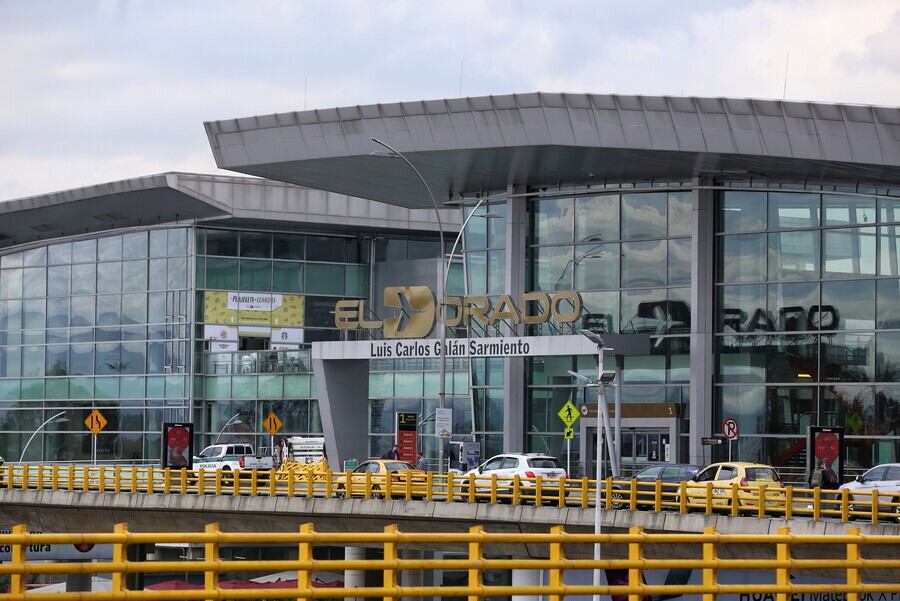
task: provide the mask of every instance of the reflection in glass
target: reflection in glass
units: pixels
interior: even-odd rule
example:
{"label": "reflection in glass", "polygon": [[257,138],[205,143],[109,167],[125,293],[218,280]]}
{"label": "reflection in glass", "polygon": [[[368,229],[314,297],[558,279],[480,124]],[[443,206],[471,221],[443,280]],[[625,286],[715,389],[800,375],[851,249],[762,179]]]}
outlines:
{"label": "reflection in glass", "polygon": [[238,253],[238,232],[229,230],[218,230],[210,229],[205,231],[206,237],[206,254],[209,255],[236,257]]}
{"label": "reflection in glass", "polygon": [[275,234],[273,244],[274,254],[274,258],[281,259],[302,260],[304,257],[304,248],[305,240],[303,236],[287,234]]}
{"label": "reflection in glass", "polygon": [[476,252],[466,252],[467,266],[467,276],[469,281],[468,294],[485,294],[487,290],[487,252],[482,251]]}
{"label": "reflection in glass", "polygon": [[719,231],[726,232],[748,232],[766,230],[766,194],[762,192],[730,191],[724,191],[722,195],[719,224]]}
{"label": "reflection in glass", "polygon": [[824,230],[825,276],[854,275],[874,275],[876,268],[875,262],[876,256],[876,228],[872,227],[862,228],[836,229]]}
{"label": "reflection in glass", "polygon": [[[339,265],[308,263],[306,266],[306,277],[305,290],[315,294],[344,294],[344,265]],[[242,261],[242,271],[244,262]]]}
{"label": "reflection in glass", "polygon": [[767,389],[766,433],[773,434],[806,434],[808,426],[816,424],[816,387],[769,387]]}
{"label": "reflection in glass", "polygon": [[[96,279],[97,265],[93,263],[79,264],[73,265],[71,274],[72,278],[72,294],[94,294],[96,291]],[[146,266],[143,271],[146,272]]]}
{"label": "reflection in glass", "polygon": [[22,269],[7,269],[0,271],[0,298],[11,299],[18,299],[22,298]]}
{"label": "reflection in glass", "polygon": [[632,239],[665,238],[667,233],[667,193],[648,193],[626,194],[622,195],[622,239]]}
{"label": "reflection in glass", "polygon": [[823,198],[824,214],[824,225],[861,225],[874,224],[876,220],[875,201],[874,197],[865,197],[824,194]]}
{"label": "reflection in glass", "polygon": [[272,238],[271,234],[255,232],[242,232],[240,236],[240,256],[247,258],[271,258],[271,250]]}
{"label": "reflection in glass", "polygon": [[783,336],[770,336],[768,340],[767,382],[801,383],[818,381],[818,337],[814,335],[803,335],[799,336],[785,335]]}
{"label": "reflection in glass", "polygon": [[758,434],[766,432],[765,416],[766,412],[766,399],[765,388],[761,386],[724,386],[719,389],[719,406],[721,413],[717,422],[721,423],[727,418],[736,419],[740,425],[741,434]]}
{"label": "reflection in glass", "polygon": [[718,255],[719,275],[719,281],[731,283],[762,281],[766,280],[766,234],[725,235],[719,238],[719,251]]}
{"label": "reflection in glass", "polygon": [[563,198],[561,199],[541,199],[534,201],[534,238],[533,243],[540,244],[571,243],[573,239],[574,225],[574,198]]}
{"label": "reflection in glass", "polygon": [[769,224],[769,230],[784,229],[808,228],[819,226],[820,199],[818,194],[785,192],[771,192],[768,194]]}
{"label": "reflection in glass", "polygon": [[670,237],[679,236],[690,236],[692,229],[692,214],[693,210],[692,193],[689,191],[670,191],[668,194],[668,234]]}
{"label": "reflection in glass", "polygon": [[[100,238],[97,242],[97,259],[100,261],[120,261],[122,258],[122,236],[108,236]],[[93,259],[89,258],[85,259],[89,261]]]}
{"label": "reflection in glass", "polygon": [[763,283],[752,285],[728,286],[718,286],[718,330],[725,332],[744,332],[767,331],[771,329],[771,321],[766,312],[766,287]]}
{"label": "reflection in glass", "polygon": [[768,317],[771,321],[771,329],[778,331],[804,331],[818,329],[821,318],[819,310],[819,284],[814,282],[770,284],[768,288]]}
{"label": "reflection in glass", "polygon": [[767,341],[765,336],[725,336],[717,338],[718,346],[717,358],[718,362],[717,371],[720,382],[729,383],[761,383],[765,381]]}
{"label": "reflection in glass", "polygon": [[665,334],[669,320],[667,301],[665,297],[665,289],[657,289],[655,290],[644,290],[622,291],[621,296],[621,333],[642,333]]}
{"label": "reflection in glass", "polygon": [[877,328],[900,328],[900,280],[896,279],[881,279],[877,281]]}
{"label": "reflection in glass", "polygon": [[[486,206],[481,206],[472,216],[464,230],[465,246],[466,250],[474,250],[487,248],[487,229],[489,220],[484,217],[488,210]],[[471,205],[463,208],[464,215],[468,215],[472,210]]]}
{"label": "reflection in glass", "polygon": [[99,293],[114,293],[121,292],[122,278],[122,262],[113,262],[111,263],[101,263],[97,265],[97,288]]}
{"label": "reflection in glass", "polygon": [[573,249],[570,245],[561,247],[539,247],[534,249],[535,256],[534,267],[535,271],[534,278],[534,289],[547,291],[572,289],[573,281]]}
{"label": "reflection in glass", "polygon": [[505,288],[505,252],[501,250],[497,250],[488,252],[488,294],[500,294],[504,292]]}
{"label": "reflection in glass", "polygon": [[879,223],[892,223],[900,221],[900,199],[877,198],[879,218]]}
{"label": "reflection in glass", "polygon": [[594,197],[580,197],[575,200],[575,225],[576,231],[575,238],[576,242],[607,242],[619,239],[619,195],[603,195]]}
{"label": "reflection in glass", "polygon": [[822,358],[823,380],[843,382],[869,382],[873,380],[875,373],[875,340],[873,334],[833,334],[822,336]]}
{"label": "reflection in glass", "polygon": [[666,286],[666,275],[661,267],[666,265],[667,245],[665,239],[656,241],[622,243],[622,287],[639,287]]}
{"label": "reflection in glass", "polygon": [[238,283],[238,261],[235,259],[229,259],[209,257],[206,262],[206,284],[209,289],[230,290],[236,290]]}
{"label": "reflection in glass", "polygon": [[618,288],[619,284],[619,267],[620,257],[619,244],[582,245],[575,247],[575,286],[577,290],[607,289]]}
{"label": "reflection in glass", "polygon": [[822,389],[822,426],[846,427],[845,435],[856,435],[871,434],[876,432],[874,397],[872,386],[830,386]]}
{"label": "reflection in glass", "polygon": [[876,377],[877,381],[888,382],[900,382],[900,332],[885,332],[877,334],[877,357],[876,364],[877,372]]}
{"label": "reflection in glass", "polygon": [[690,333],[691,323],[691,288],[669,288],[667,292],[668,297],[667,312],[667,332],[671,334],[676,333]]}
{"label": "reflection in glass", "polygon": [[844,281],[822,282],[822,305],[821,309],[822,329],[849,330],[870,330],[875,328],[875,280],[858,280],[854,281]]}
{"label": "reflection in glass", "polygon": [[885,226],[878,228],[879,244],[879,275],[900,275],[900,235],[898,237],[897,226]]}
{"label": "reflection in glass", "polygon": [[619,313],[619,294],[616,290],[612,292],[585,292],[581,293],[583,303],[582,322],[582,327],[598,333],[614,333],[618,331],[616,327]]}
{"label": "reflection in glass", "polygon": [[816,279],[819,274],[820,253],[819,248],[819,231],[798,231],[769,234],[769,267],[768,272],[770,281]]}
{"label": "reflection in glass", "polygon": [[[880,386],[876,388],[876,422],[879,435],[885,435],[896,436],[900,435],[900,386]],[[892,461],[897,461],[895,456]]]}
{"label": "reflection in glass", "polygon": [[670,285],[690,285],[691,279],[691,258],[692,242],[690,238],[674,239],[668,241],[668,280]]}

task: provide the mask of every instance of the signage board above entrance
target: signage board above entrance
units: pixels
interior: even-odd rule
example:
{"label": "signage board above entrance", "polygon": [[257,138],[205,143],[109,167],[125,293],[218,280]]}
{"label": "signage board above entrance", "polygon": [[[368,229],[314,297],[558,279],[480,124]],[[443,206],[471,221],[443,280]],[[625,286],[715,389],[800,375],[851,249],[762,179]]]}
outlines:
{"label": "signage board above entrance", "polygon": [[[560,336],[464,338],[445,340],[446,357],[457,358],[574,355],[596,355],[597,351],[596,346],[583,335],[564,335]],[[401,339],[395,340],[360,341],[338,341],[316,342],[312,343],[312,358],[327,360],[357,359],[406,358],[439,358],[441,349],[440,341],[436,339]]]}
{"label": "signage board above entrance", "polygon": [[364,300],[342,299],[335,304],[335,325],[340,329],[381,329],[385,338],[425,338],[433,331],[435,324],[443,320],[448,327],[466,327],[474,320],[485,326],[504,321],[510,324],[537,324],[553,321],[557,323],[572,323],[581,317],[583,303],[577,291],[556,291],[551,293],[538,291],[524,293],[517,303],[510,295],[502,294],[494,302],[487,295],[474,295],[459,297],[448,296],[440,303],[436,301],[433,292],[426,286],[384,287],[383,302],[386,307],[402,310],[400,316],[379,320],[368,320]]}

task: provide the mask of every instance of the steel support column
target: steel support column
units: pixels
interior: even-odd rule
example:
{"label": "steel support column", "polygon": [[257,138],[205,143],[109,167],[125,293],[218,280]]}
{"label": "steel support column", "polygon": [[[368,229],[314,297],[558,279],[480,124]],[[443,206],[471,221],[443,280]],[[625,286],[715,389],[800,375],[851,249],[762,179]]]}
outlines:
{"label": "steel support column", "polygon": [[[507,198],[507,208],[505,245],[505,292],[515,299],[519,299],[525,291],[526,279],[527,229],[528,225],[527,202],[525,198]],[[508,452],[522,452],[526,451],[525,430],[526,415],[525,410],[525,359],[521,357],[504,358],[504,441],[503,451]],[[524,327],[520,324],[515,326],[515,335],[524,335]],[[516,188],[510,185],[507,190],[508,197],[516,192]]]}
{"label": "steel support column", "polygon": [[714,283],[715,227],[714,194],[713,190],[699,189],[705,182],[704,178],[694,179],[692,223],[692,260],[690,370],[690,390],[689,411],[690,421],[689,444],[689,458],[678,458],[679,462],[687,460],[701,465],[704,461],[704,451],[700,438],[710,435],[712,422],[714,395],[713,383],[714,377]]}

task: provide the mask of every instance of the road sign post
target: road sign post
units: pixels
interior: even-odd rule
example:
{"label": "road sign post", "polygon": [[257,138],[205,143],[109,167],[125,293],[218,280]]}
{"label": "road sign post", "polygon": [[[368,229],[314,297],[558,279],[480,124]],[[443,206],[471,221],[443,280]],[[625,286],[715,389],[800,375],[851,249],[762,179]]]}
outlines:
{"label": "road sign post", "polygon": [[573,424],[577,421],[580,416],[580,410],[573,404],[571,400],[568,400],[557,414],[565,425],[564,434],[564,438],[566,441],[566,453],[567,457],[566,462],[567,472],[567,476],[571,476],[571,442],[574,437],[574,433]]}
{"label": "road sign post", "polygon": [[[274,411],[272,411],[263,422],[263,426],[270,434],[271,454],[274,456],[275,447],[274,436],[282,429],[283,423]],[[286,460],[282,457],[282,461]]]}
{"label": "road sign post", "polygon": [[95,409],[94,408],[84,421],[86,428],[90,431],[92,436],[91,453],[91,463],[96,465],[97,453],[97,437],[108,424],[107,420],[99,410]]}
{"label": "road sign post", "polygon": [[732,418],[727,418],[723,424],[723,433],[728,442],[728,462],[732,461],[732,442],[739,437],[739,429],[738,422]]}

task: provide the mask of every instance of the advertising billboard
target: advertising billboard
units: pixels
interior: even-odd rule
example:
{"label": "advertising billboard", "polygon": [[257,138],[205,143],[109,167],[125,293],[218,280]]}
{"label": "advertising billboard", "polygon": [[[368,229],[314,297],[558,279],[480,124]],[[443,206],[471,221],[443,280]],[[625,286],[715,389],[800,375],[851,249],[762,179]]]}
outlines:
{"label": "advertising billboard", "polygon": [[204,291],[204,323],[227,326],[237,326],[240,335],[270,336],[273,328],[280,329],[289,329],[302,328],[304,324],[304,297],[300,295],[269,293],[255,293],[232,291]]}
{"label": "advertising billboard", "polygon": [[165,422],[162,427],[162,444],[161,463],[163,468],[179,469],[183,467],[192,470],[193,446],[193,423],[175,423]]}
{"label": "advertising billboard", "polygon": [[838,478],[837,482],[843,482],[844,475],[843,452],[844,427],[832,427],[810,426],[808,430],[807,445],[807,482],[815,468],[821,462],[826,470],[833,470]]}

